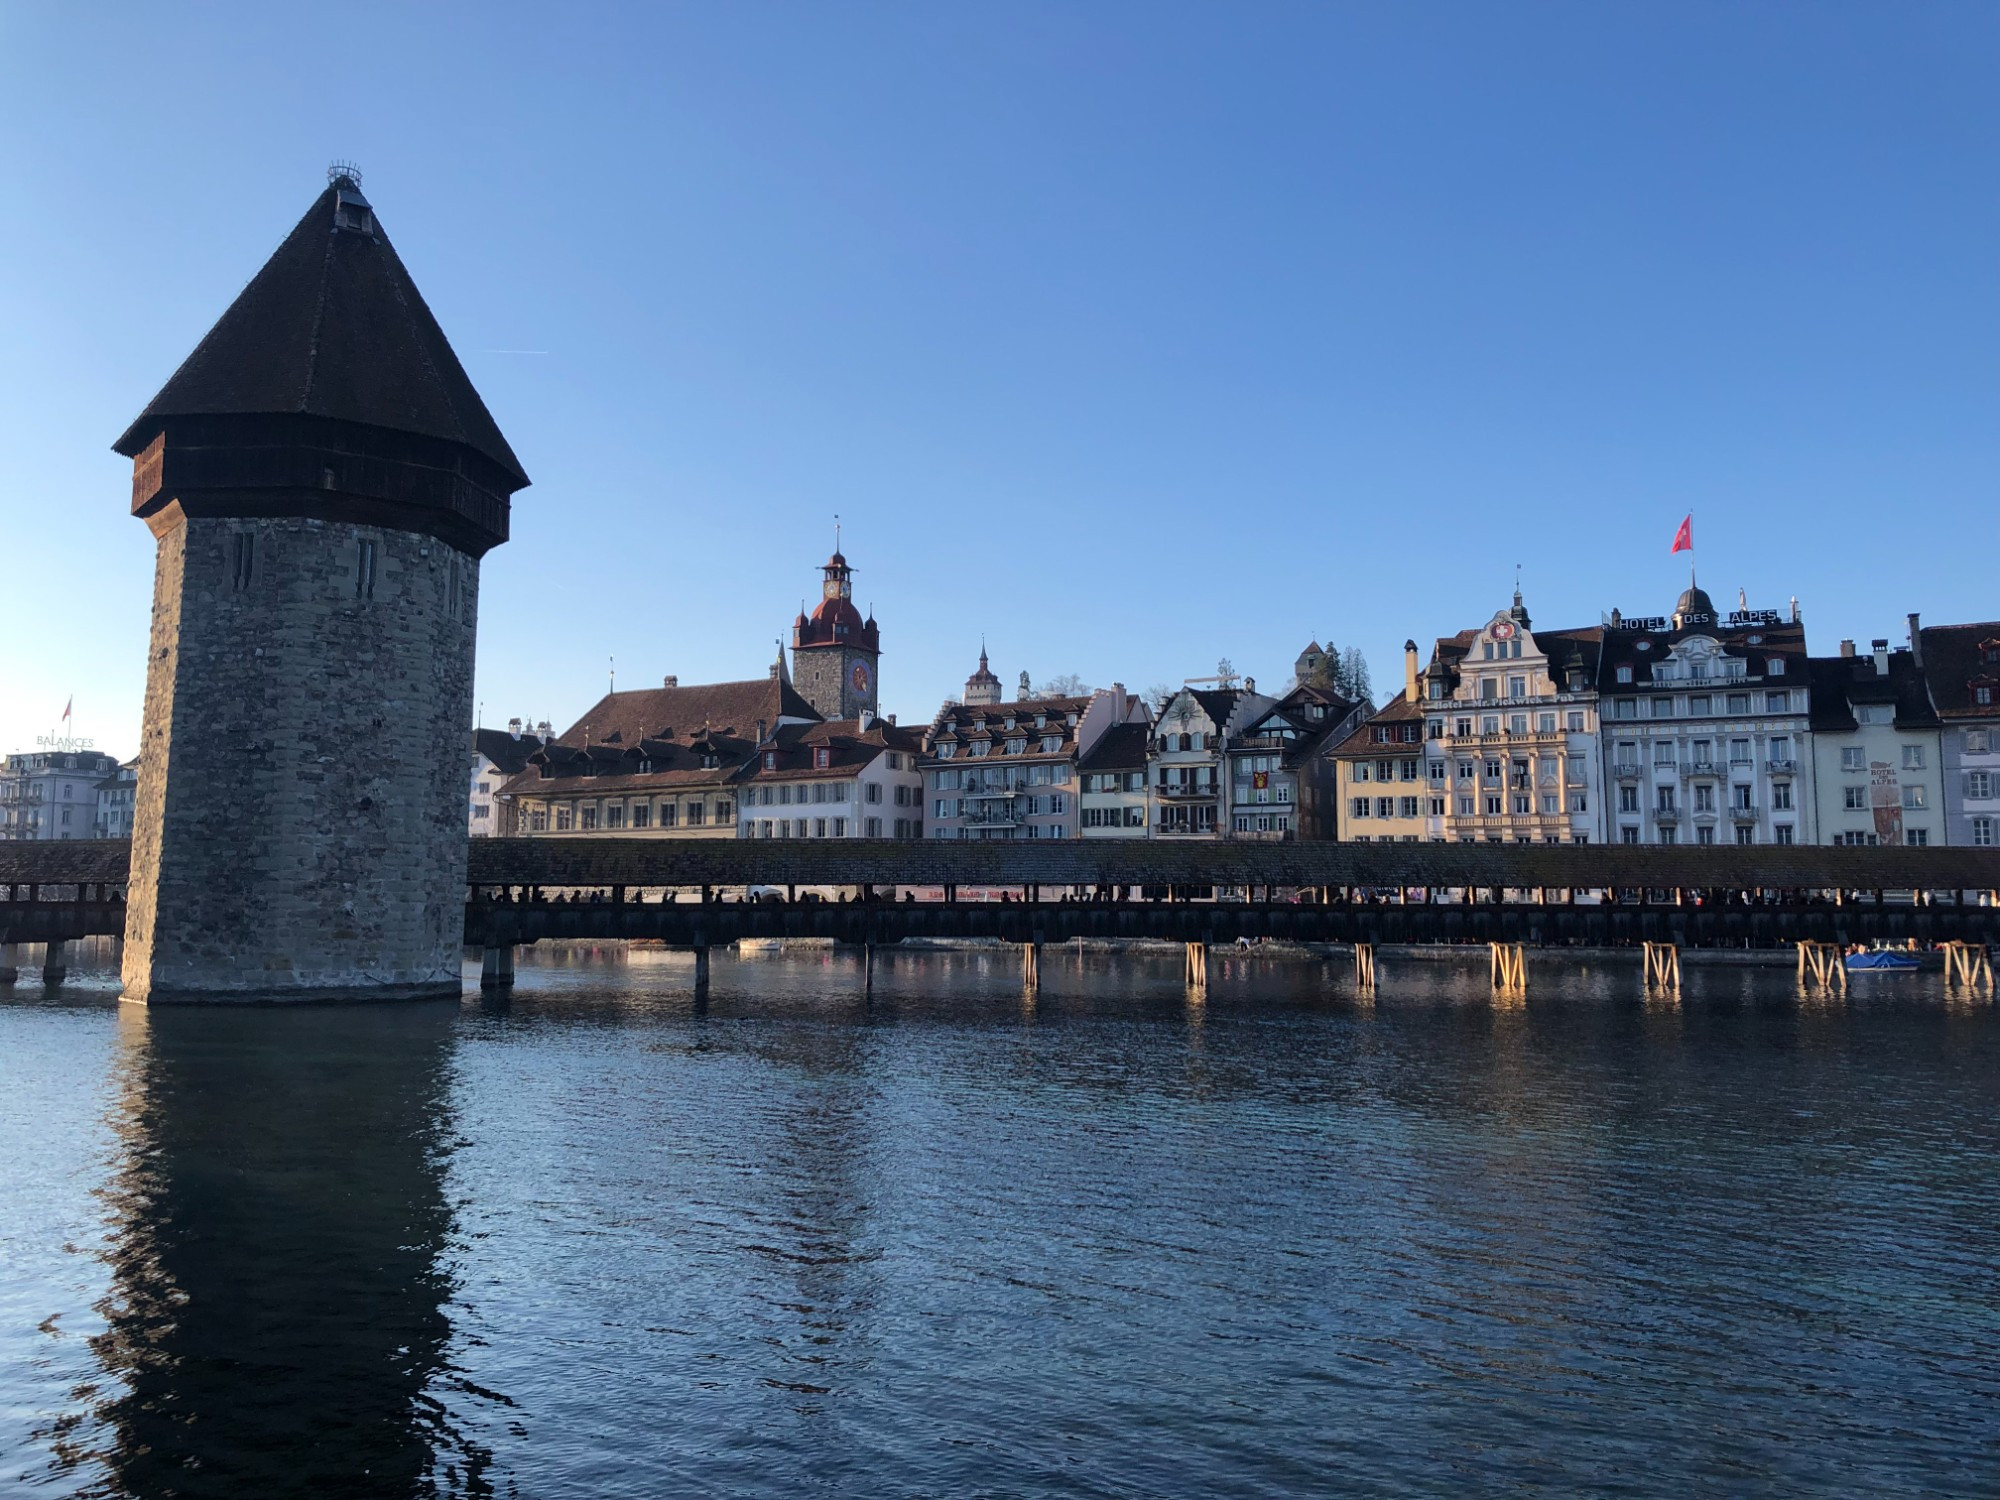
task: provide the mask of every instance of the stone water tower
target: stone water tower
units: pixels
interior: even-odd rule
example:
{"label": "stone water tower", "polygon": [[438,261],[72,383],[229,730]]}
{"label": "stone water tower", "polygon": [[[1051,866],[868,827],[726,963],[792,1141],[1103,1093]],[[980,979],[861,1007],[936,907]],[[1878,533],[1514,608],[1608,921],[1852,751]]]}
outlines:
{"label": "stone water tower", "polygon": [[509,496],[529,482],[389,241],[353,170],[337,167],[309,211],[114,447],[134,462],[132,508],[157,538],[157,559],[123,969],[125,998],[152,1002],[420,997],[459,993],[466,855],[465,806],[480,558],[508,536]]}

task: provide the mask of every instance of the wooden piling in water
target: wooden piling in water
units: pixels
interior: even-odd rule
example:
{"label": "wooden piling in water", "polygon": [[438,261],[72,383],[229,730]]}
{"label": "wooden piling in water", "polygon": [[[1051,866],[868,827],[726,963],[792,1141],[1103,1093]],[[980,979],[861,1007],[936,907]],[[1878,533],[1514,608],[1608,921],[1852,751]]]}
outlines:
{"label": "wooden piling in water", "polygon": [[512,945],[490,946],[483,949],[480,984],[481,990],[510,989],[515,983],[515,951]]}
{"label": "wooden piling in water", "polygon": [[1989,950],[1985,944],[1960,941],[1950,941],[1940,945],[1944,956],[1947,987],[1957,983],[1969,990],[1983,989],[1990,995],[1995,989],[1995,978]]}
{"label": "wooden piling in water", "polygon": [[1647,941],[1643,945],[1644,982],[1648,988],[1658,987],[1678,992],[1681,987],[1681,965],[1678,947],[1672,943]]}
{"label": "wooden piling in water", "polygon": [[1208,944],[1200,942],[1190,942],[1185,945],[1184,968],[1184,979],[1190,995],[1205,996],[1208,988],[1209,974],[1209,961]]}
{"label": "wooden piling in water", "polygon": [[1525,957],[1523,944],[1489,943],[1491,984],[1496,993],[1525,993]]}
{"label": "wooden piling in water", "polygon": [[1376,985],[1376,952],[1374,943],[1359,942],[1354,945],[1355,978],[1357,989],[1372,992]]}
{"label": "wooden piling in water", "polygon": [[1838,989],[1844,993],[1847,986],[1847,974],[1841,947],[1834,943],[1802,940],[1797,943],[1798,957],[1798,980],[1802,987],[1809,985],[1822,990]]}

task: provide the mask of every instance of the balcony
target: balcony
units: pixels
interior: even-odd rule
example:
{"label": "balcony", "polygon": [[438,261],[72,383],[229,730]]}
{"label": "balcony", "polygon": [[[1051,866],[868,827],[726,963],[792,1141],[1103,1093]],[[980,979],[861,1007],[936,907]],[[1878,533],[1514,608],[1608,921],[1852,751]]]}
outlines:
{"label": "balcony", "polygon": [[1757,821],[1760,811],[1753,805],[1732,804],[1729,810],[1732,820],[1738,823],[1753,823]]}
{"label": "balcony", "polygon": [[992,799],[1011,798],[1019,794],[1018,789],[1007,787],[989,787],[985,788],[965,788],[962,795],[968,799]]}
{"label": "balcony", "polygon": [[1219,788],[1213,784],[1166,784],[1154,788],[1156,796],[1170,801],[1215,800],[1219,794]]}
{"label": "balcony", "polygon": [[1677,822],[1685,816],[1684,810],[1678,807],[1664,807],[1656,806],[1650,809],[1650,814],[1655,821],[1665,823]]}
{"label": "balcony", "polygon": [[1766,762],[1766,770],[1773,775],[1788,775],[1795,774],[1797,769],[1797,763],[1795,759],[1773,757]]}
{"label": "balcony", "polygon": [[1613,766],[1612,771],[1614,778],[1621,780],[1637,780],[1643,776],[1644,769],[1641,765],[1634,763],[1622,762]]}
{"label": "balcony", "polygon": [[1680,769],[1684,776],[1719,777],[1723,772],[1723,765],[1712,760],[1694,760],[1681,763]]}
{"label": "balcony", "polygon": [[1563,730],[1533,731],[1510,731],[1484,732],[1472,737],[1459,737],[1457,742],[1461,745],[1475,743],[1481,746],[1524,745],[1548,745],[1565,743],[1567,736]]}

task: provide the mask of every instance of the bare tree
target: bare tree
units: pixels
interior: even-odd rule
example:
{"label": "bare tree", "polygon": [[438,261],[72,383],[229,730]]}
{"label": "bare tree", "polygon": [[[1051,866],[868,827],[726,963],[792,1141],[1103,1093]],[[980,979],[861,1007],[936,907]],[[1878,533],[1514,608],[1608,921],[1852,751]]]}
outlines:
{"label": "bare tree", "polygon": [[1079,697],[1090,695],[1094,690],[1076,673],[1065,673],[1052,678],[1041,684],[1037,691],[1037,696],[1042,698]]}
{"label": "bare tree", "polygon": [[1179,690],[1175,685],[1164,682],[1156,682],[1145,690],[1144,696],[1156,715],[1164,710],[1165,706],[1170,702]]}

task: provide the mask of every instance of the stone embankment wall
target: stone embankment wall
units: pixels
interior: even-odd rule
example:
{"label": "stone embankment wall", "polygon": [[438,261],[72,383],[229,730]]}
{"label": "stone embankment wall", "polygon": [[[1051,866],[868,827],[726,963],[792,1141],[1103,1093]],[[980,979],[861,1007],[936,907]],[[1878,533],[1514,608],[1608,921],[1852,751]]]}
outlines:
{"label": "stone embankment wall", "polygon": [[432,538],[383,528],[298,518],[185,520],[160,527],[123,976],[126,998],[141,1001],[378,998],[458,993],[466,853],[464,805],[479,562]]}

